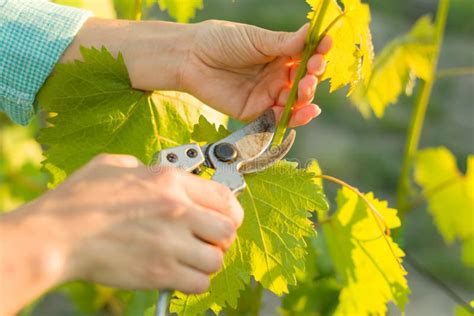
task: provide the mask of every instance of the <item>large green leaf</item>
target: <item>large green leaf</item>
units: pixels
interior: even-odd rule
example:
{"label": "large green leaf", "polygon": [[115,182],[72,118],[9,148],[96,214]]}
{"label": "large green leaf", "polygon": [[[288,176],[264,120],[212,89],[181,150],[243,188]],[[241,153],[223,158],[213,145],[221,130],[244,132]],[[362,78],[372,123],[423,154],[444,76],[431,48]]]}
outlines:
{"label": "large green leaf", "polygon": [[100,153],[132,154],[145,163],[149,163],[154,153],[162,148],[179,145],[190,141],[190,132],[199,115],[204,109],[203,105],[185,101],[188,97],[173,93],[152,93],[131,89],[128,73],[121,55],[115,58],[106,50],[89,49],[81,48],[84,60],[57,66],[55,71],[40,91],[38,98],[40,105],[54,116],[47,120],[53,125],[42,130],[39,140],[48,147],[45,156],[44,166],[53,176],[52,184],[56,185],[72,172]]}
{"label": "large green leaf", "polygon": [[[222,271],[213,276],[209,292],[202,295],[192,295],[188,296],[181,294],[172,302],[172,311],[182,315],[199,315],[211,308],[217,313],[225,306],[235,307],[241,290],[250,282],[252,276],[266,288],[278,295],[288,292],[288,286],[296,283],[295,271],[304,270],[305,241],[304,237],[314,236],[314,231],[311,222],[308,218],[312,210],[326,211],[328,207],[320,186],[314,182],[314,174],[303,169],[297,169],[296,163],[282,162],[260,173],[246,176],[247,188],[239,198],[245,211],[245,218],[242,226],[239,230],[237,240],[226,254],[224,267]],[[209,132],[208,137],[213,138],[212,134],[216,135],[223,133],[222,129],[218,132],[214,129],[213,133]],[[202,135],[202,130],[198,127],[192,138]],[[209,129],[209,124],[201,121],[201,125]]]}
{"label": "large green leaf", "polygon": [[352,97],[353,102],[366,117],[370,114],[370,108],[374,112],[377,117],[382,117],[386,108],[389,104],[396,103],[400,94],[404,91],[409,95],[413,88],[415,78],[419,78],[427,80],[432,76],[432,60],[435,49],[434,34],[434,27],[429,16],[425,16],[420,18],[409,33],[395,39],[387,45],[376,59],[374,65],[373,71],[368,81],[359,85]]}
{"label": "large green leaf", "polygon": [[376,200],[371,192],[364,197],[377,209],[383,221],[371,211],[366,202],[355,193],[347,188],[343,188],[338,192],[337,201],[337,211],[323,228],[333,262],[342,287],[339,297],[339,304],[334,315],[384,315],[387,311],[387,303],[391,301],[402,309],[406,303],[409,292],[407,282],[405,277],[406,273],[401,264],[404,253],[392,239],[384,234],[384,227],[392,229],[400,226],[400,221],[396,214],[396,210],[389,208],[387,202]]}
{"label": "large green leaf", "polygon": [[465,175],[460,172],[457,166],[456,160],[452,153],[447,149],[443,147],[431,148],[420,151],[417,157],[415,165],[415,180],[421,187],[428,202],[428,208],[434,219],[434,222],[445,240],[450,243],[457,239],[463,241],[463,259],[466,265],[474,267],[474,159],[474,155],[468,156],[467,170]]}

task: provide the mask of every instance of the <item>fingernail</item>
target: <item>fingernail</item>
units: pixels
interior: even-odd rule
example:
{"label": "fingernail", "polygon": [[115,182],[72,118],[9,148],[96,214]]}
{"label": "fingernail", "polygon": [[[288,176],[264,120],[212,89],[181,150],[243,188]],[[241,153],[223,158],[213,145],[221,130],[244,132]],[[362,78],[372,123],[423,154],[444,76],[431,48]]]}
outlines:
{"label": "fingernail", "polygon": [[315,118],[321,114],[322,113],[322,109],[317,105],[315,103],[315,115],[312,117]]}

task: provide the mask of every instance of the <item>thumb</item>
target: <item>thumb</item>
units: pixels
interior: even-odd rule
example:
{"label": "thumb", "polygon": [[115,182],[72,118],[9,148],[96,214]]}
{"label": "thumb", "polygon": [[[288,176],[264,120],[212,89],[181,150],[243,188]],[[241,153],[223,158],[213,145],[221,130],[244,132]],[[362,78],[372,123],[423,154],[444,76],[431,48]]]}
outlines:
{"label": "thumb", "polygon": [[271,31],[259,28],[256,28],[256,37],[254,41],[255,47],[262,53],[268,56],[295,56],[300,54],[304,51],[305,38],[310,24],[306,24],[295,32],[279,32]]}

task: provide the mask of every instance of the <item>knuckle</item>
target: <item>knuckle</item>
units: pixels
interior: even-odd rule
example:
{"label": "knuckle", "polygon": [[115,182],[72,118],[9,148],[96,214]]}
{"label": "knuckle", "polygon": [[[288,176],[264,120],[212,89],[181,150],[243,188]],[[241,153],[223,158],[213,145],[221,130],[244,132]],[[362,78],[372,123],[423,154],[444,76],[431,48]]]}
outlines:
{"label": "knuckle", "polygon": [[284,41],[286,41],[288,37],[288,33],[286,32],[277,32],[276,37],[277,43],[281,43],[282,44],[286,42]]}
{"label": "knuckle", "polygon": [[221,234],[220,234],[223,239],[223,241],[227,241],[226,242],[232,238],[235,235],[236,231],[235,225],[229,220],[225,219],[226,220],[221,220],[220,225],[220,230]]}
{"label": "knuckle", "polygon": [[224,256],[221,250],[214,248],[213,249],[209,257],[210,265],[209,264],[210,270],[209,272],[212,273],[219,271],[222,267],[224,262]]}
{"label": "knuckle", "polygon": [[101,153],[94,157],[94,159],[92,161],[97,164],[104,164],[108,162],[110,158],[110,156],[109,154]]}
{"label": "knuckle", "polygon": [[231,205],[230,204],[234,196],[229,188],[223,185],[219,185],[216,187],[217,195],[222,199],[223,205],[223,207],[227,207]]}

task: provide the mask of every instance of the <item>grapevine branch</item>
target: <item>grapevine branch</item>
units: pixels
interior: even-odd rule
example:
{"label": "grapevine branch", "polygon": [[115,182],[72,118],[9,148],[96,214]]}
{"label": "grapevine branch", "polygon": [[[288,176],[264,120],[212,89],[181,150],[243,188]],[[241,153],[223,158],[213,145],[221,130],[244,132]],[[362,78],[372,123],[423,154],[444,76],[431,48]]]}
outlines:
{"label": "grapevine branch", "polygon": [[[397,263],[399,264],[401,269],[403,269],[403,267],[390,243],[386,236],[390,236],[390,229],[388,225],[383,216],[370,201],[369,199],[356,188],[340,179],[332,176],[326,175],[316,175],[316,178],[320,178],[337,184],[347,188],[356,194],[360,198],[364,201],[364,203],[368,206],[380,232],[392,254]],[[379,220],[380,220],[386,228],[381,227]]]}
{"label": "grapevine branch", "polygon": [[437,74],[437,79],[447,78],[452,77],[465,76],[470,75],[474,75],[474,67],[457,67],[455,68],[448,68],[439,70]]}
{"label": "grapevine branch", "polygon": [[[405,148],[401,173],[397,189],[397,208],[402,215],[406,212],[407,198],[410,194],[412,188],[410,180],[411,170],[414,158],[417,152],[420,138],[433,86],[436,79],[434,75],[427,81],[422,80],[420,86],[413,111],[412,118],[408,131],[407,140]],[[437,13],[435,35],[436,49],[432,64],[432,74],[436,73],[440,53],[449,9],[450,0],[440,0]]]}

